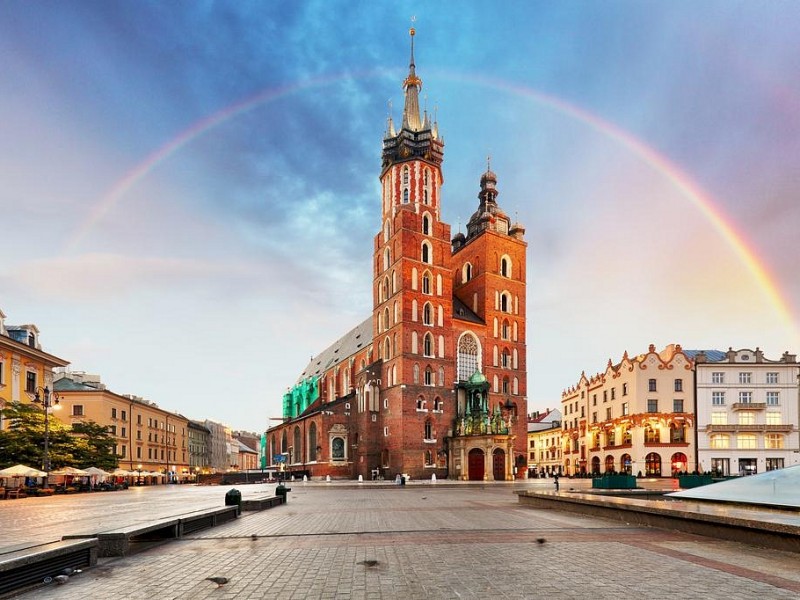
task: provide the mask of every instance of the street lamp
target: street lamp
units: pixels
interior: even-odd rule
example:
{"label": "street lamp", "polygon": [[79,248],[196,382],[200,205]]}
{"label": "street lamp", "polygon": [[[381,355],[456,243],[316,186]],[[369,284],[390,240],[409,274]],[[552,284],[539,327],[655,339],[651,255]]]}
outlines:
{"label": "street lamp", "polygon": [[50,467],[49,444],[49,413],[51,408],[58,408],[60,397],[55,391],[51,392],[48,387],[35,387],[35,394],[33,402],[37,403],[42,405],[45,413],[44,457],[43,458],[43,469],[46,473],[45,482],[45,487],[49,478]]}

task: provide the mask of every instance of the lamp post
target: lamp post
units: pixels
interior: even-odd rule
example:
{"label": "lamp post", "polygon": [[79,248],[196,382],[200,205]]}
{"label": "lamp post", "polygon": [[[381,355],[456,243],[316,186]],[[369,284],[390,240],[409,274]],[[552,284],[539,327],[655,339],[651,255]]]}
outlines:
{"label": "lamp post", "polygon": [[137,481],[137,486],[140,486],[141,484],[141,477],[142,465],[140,462],[137,466],[137,474],[138,472]]}
{"label": "lamp post", "polygon": [[35,390],[34,402],[42,405],[45,413],[44,455],[43,456],[43,469],[46,473],[45,482],[45,487],[49,478],[50,467],[49,444],[49,415],[50,409],[58,407],[60,396],[55,392],[51,392],[47,386],[43,387],[37,387]]}

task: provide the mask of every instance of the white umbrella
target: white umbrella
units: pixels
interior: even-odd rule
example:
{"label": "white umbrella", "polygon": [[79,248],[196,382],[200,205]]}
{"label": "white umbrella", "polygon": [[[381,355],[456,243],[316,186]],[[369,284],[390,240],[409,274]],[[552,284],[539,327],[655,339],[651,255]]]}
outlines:
{"label": "white umbrella", "polygon": [[95,476],[106,476],[110,475],[110,473],[102,469],[95,467],[88,467],[85,471],[87,474]]}
{"label": "white umbrella", "polygon": [[51,475],[70,476],[86,476],[90,474],[86,471],[78,468],[69,466],[50,472]]}
{"label": "white umbrella", "polygon": [[136,472],[132,472],[121,468],[117,468],[111,473],[113,476],[122,477],[127,477],[136,475]]}
{"label": "white umbrella", "polygon": [[44,477],[46,473],[30,467],[20,464],[0,470],[0,477]]}

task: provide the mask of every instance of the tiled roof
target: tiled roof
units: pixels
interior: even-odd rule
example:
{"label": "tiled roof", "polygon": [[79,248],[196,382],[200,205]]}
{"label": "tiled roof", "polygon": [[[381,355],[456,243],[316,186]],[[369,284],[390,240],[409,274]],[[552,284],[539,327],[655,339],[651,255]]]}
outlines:
{"label": "tiled roof", "polygon": [[724,360],[727,356],[726,352],[721,351],[717,350],[683,350],[684,354],[691,359],[694,360],[695,356],[700,352],[704,352],[707,358],[708,362],[720,362]]}
{"label": "tiled roof", "polygon": [[351,330],[319,354],[311,359],[299,377],[298,381],[314,376],[319,377],[331,367],[336,365],[357,352],[369,346],[372,342],[372,318],[371,316]]}

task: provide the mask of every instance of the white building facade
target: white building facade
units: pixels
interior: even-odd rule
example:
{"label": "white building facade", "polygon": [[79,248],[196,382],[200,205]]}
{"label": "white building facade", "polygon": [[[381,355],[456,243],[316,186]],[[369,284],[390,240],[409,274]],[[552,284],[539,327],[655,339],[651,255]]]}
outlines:
{"label": "white building facade", "polygon": [[800,464],[800,433],[798,427],[800,420],[800,368],[796,355],[785,352],[779,360],[767,360],[759,348],[734,350],[698,352],[695,356],[696,390],[697,443],[699,470],[720,475],[749,475]]}

